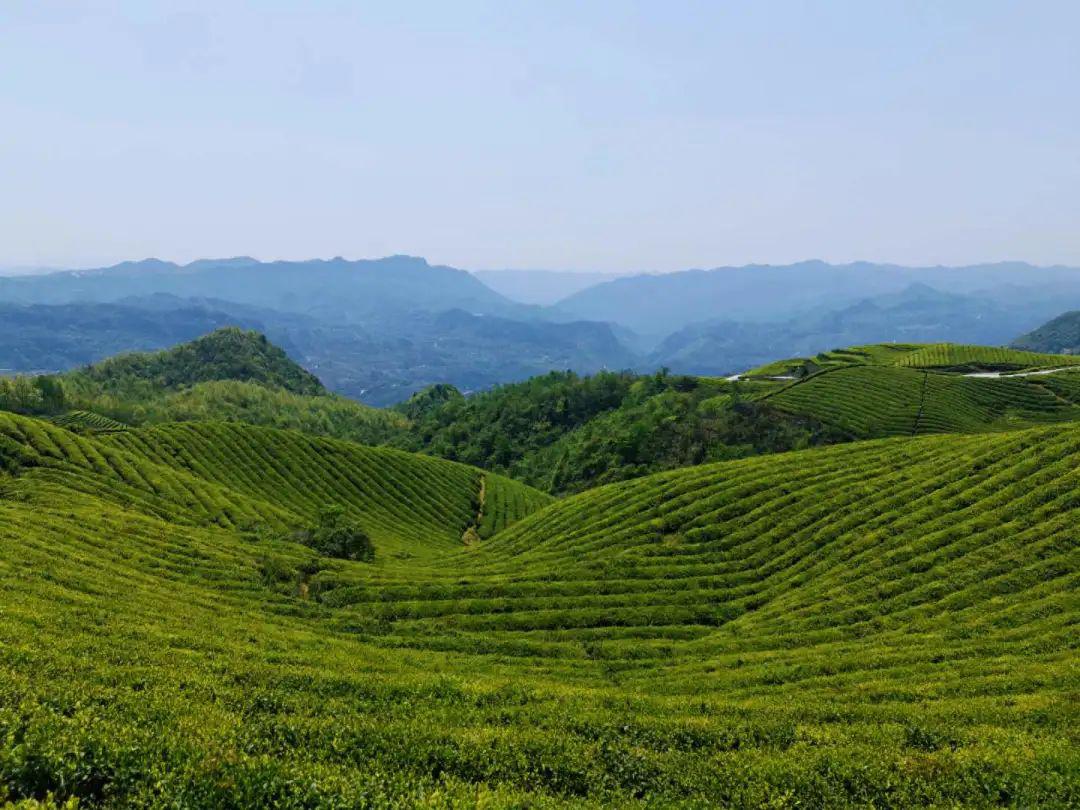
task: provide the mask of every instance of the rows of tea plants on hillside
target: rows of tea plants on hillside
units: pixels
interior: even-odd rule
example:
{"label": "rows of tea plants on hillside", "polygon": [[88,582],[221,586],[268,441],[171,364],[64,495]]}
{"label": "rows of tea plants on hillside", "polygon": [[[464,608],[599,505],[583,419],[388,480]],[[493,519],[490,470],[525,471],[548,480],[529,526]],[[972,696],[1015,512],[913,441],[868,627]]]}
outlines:
{"label": "rows of tea plants on hillside", "polygon": [[955,371],[1012,371],[1069,367],[1080,363],[1080,357],[1073,356],[1030,352],[1011,348],[945,343],[927,344],[886,343],[843,348],[822,352],[812,357],[800,357],[778,360],[747,372],[745,376],[750,380],[789,376],[800,378],[824,371],[857,365],[888,366]]}
{"label": "rows of tea plants on hillside", "polygon": [[770,405],[792,413],[805,414],[843,429],[858,437],[909,435],[914,431],[922,403],[926,376],[923,372],[908,369],[856,365],[822,372],[767,396]]}
{"label": "rows of tea plants on hillside", "polygon": [[887,343],[847,347],[818,353],[812,357],[802,357],[780,360],[761,366],[750,371],[745,375],[749,379],[788,376],[801,377],[824,370],[857,365],[898,365],[908,355],[923,348],[922,344]]}
{"label": "rows of tea plants on hillside", "polygon": [[[763,607],[781,596],[786,600],[810,579],[803,570],[821,555],[826,536],[837,536],[881,551],[874,524],[901,526],[913,538],[932,525],[934,500],[921,512],[913,476],[926,491],[940,496],[948,484],[962,497],[961,474],[969,463],[978,465],[981,473],[969,476],[970,492],[981,497],[980,481],[985,476],[989,490],[1004,487],[998,469],[1015,464],[1017,444],[997,445],[985,453],[976,452],[980,439],[911,445],[879,444],[846,454],[835,452],[802,470],[789,470],[776,463],[725,465],[734,472],[730,478],[710,467],[588,493],[551,508],[497,536],[474,566],[489,576],[466,583],[383,583],[376,602],[360,602],[363,593],[353,593],[353,609],[392,623],[398,642],[411,632],[425,643],[447,644],[446,638],[432,632],[438,626],[457,634],[457,644],[497,651],[506,632],[507,649],[523,648],[521,633],[530,631],[533,651],[582,656],[581,642],[609,641],[605,653],[639,658],[649,653],[643,638],[664,638],[669,628],[677,639],[700,635],[749,615],[762,616]],[[1034,479],[1040,485],[1053,480],[1077,452],[1072,432],[1056,436],[1043,458],[1049,472]],[[914,586],[888,569],[886,576],[907,610]],[[819,612],[815,622],[828,624],[835,638],[854,620]],[[967,558],[963,578],[986,583],[988,577]],[[883,475],[867,475],[862,468],[868,460],[884,467]],[[872,601],[873,591],[848,596],[861,605]],[[1031,482],[1023,465],[1014,467],[1020,479]],[[898,510],[906,505],[915,517],[908,522]],[[900,471],[882,462],[897,455]],[[339,608],[350,603],[327,590]],[[1013,509],[1021,509],[1024,501],[1009,497]],[[848,553],[829,547],[842,563]],[[855,531],[868,525],[870,541]],[[811,626],[793,628],[792,633],[816,631]],[[806,598],[813,604],[816,591],[810,589]],[[828,581],[823,572],[812,581]],[[824,454],[805,454],[815,461]]]}
{"label": "rows of tea plants on hillside", "polygon": [[854,437],[875,437],[947,432],[975,432],[1028,426],[1042,423],[1080,419],[1080,407],[1047,387],[1046,380],[1053,376],[985,379],[906,368],[855,366],[820,373],[791,385],[766,398],[770,405],[792,413],[805,414],[848,431]]}
{"label": "rows of tea plants on hillside", "polygon": [[[114,444],[157,463],[173,466],[248,495],[282,505],[313,520],[327,505],[338,504],[352,511],[368,533],[387,550],[398,553],[424,553],[440,546],[459,546],[462,532],[476,521],[480,471],[463,465],[386,448],[374,448],[292,432],[222,423],[196,423],[134,430],[108,438]],[[486,530],[490,534],[550,500],[549,496],[489,473],[485,479],[495,509],[490,510]]]}
{"label": "rows of tea plants on hillside", "polygon": [[33,485],[29,491],[40,496],[43,484],[96,496],[123,507],[136,509],[171,521],[245,528],[264,526],[279,528],[295,524],[296,516],[268,501],[247,496],[235,490],[114,447],[106,442],[83,437],[45,421],[0,412],[0,438],[20,448],[23,471],[18,483],[28,480]]}
{"label": "rows of tea plants on hillside", "polygon": [[1000,371],[1064,367],[1080,363],[1080,357],[1074,356],[1036,353],[1002,347],[994,347],[945,343],[928,345],[917,351],[905,354],[895,362],[899,365],[916,368]]}
{"label": "rows of tea plants on hillside", "polygon": [[[1080,797],[1080,740],[1075,729],[1077,599],[1080,550],[1073,531],[1080,506],[1080,429],[1067,425],[1007,433],[874,441],[689,468],[596,489],[559,502],[474,468],[271,430],[222,425],[176,426],[85,438],[35,420],[12,419],[0,432],[29,458],[0,485],[0,799],[79,797],[82,806],[454,807],[655,806],[1073,806]],[[328,502],[380,520],[378,564],[323,559],[282,532],[255,533],[204,521],[198,501],[169,500],[176,516],[160,515],[68,482],[117,479],[110,458],[125,460],[164,490],[166,474],[307,520]],[[460,530],[482,512],[485,539],[464,548]]]}
{"label": "rows of tea plants on hillside", "polygon": [[106,433],[126,430],[128,425],[100,414],[84,410],[73,410],[52,418],[51,421],[55,424],[76,432],[95,433]]}
{"label": "rows of tea plants on hillside", "polygon": [[1048,390],[1041,382],[1041,378],[1028,377],[984,379],[929,372],[926,377],[922,414],[916,429],[916,433],[979,431],[1080,419],[1080,408]]}
{"label": "rows of tea plants on hillside", "polygon": [[478,504],[481,511],[481,519],[477,528],[480,538],[488,538],[525,516],[553,502],[551,497],[540,491],[505,477],[485,473],[482,477],[482,503]]}

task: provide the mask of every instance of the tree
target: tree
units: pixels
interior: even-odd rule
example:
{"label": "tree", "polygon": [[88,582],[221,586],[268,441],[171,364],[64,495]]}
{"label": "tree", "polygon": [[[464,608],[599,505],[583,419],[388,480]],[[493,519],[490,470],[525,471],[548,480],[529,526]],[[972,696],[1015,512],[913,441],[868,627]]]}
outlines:
{"label": "tree", "polygon": [[349,519],[342,507],[332,506],[323,509],[320,513],[319,523],[309,536],[305,542],[322,555],[347,560],[370,561],[374,558],[374,546],[370,538],[362,527]]}
{"label": "tree", "polygon": [[43,411],[47,413],[54,414],[62,412],[65,408],[65,395],[63,385],[57,377],[48,375],[41,375],[34,379],[35,386],[40,393]]}

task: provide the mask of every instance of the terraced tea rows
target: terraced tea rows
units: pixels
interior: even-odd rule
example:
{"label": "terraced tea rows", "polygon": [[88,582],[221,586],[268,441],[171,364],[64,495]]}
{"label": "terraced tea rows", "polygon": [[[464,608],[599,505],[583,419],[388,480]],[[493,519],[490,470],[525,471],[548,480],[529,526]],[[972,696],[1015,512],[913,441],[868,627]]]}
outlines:
{"label": "terraced tea rows", "polygon": [[1046,354],[1007,348],[946,343],[932,344],[904,344],[898,343],[848,347],[820,353],[811,358],[805,357],[780,360],[747,372],[747,378],[751,379],[790,375],[802,376],[822,371],[858,365],[881,366],[896,366],[919,369],[933,369],[945,371],[1011,371],[1058,368],[1080,364],[1080,357],[1069,355]]}
{"label": "terraced tea rows", "polygon": [[1080,387],[1068,378],[1080,376],[1066,373],[1036,377],[984,379],[898,367],[850,366],[819,373],[765,396],[772,405],[790,413],[807,415],[848,431],[854,437],[877,437],[949,432],[981,432],[1080,419]]}
{"label": "terraced tea rows", "polygon": [[935,369],[1004,371],[1030,369],[1065,367],[1080,363],[1080,357],[1067,355],[1045,354],[1006,348],[955,344],[932,344],[901,356],[896,361],[897,365],[916,368]]}
{"label": "terraced tea rows", "polygon": [[51,421],[55,424],[77,432],[98,433],[105,433],[125,430],[128,426],[118,421],[102,415],[83,410],[74,410],[55,417]]}
{"label": "terraced tea rows", "polygon": [[482,478],[490,504],[487,532],[492,533],[551,500],[544,494],[510,480],[455,463],[384,448],[373,448],[291,432],[233,424],[193,423],[134,430],[108,438],[109,442],[149,461],[172,466],[255,498],[282,505],[311,521],[328,505],[343,505],[361,517],[366,531],[388,551],[416,556],[459,547],[463,530],[475,521]]}
{"label": "terraced tea rows", "polygon": [[[1008,433],[876,441],[685,469],[594,490],[559,502],[494,475],[446,462],[273,430],[230,425],[181,425],[84,438],[34,419],[2,418],[0,502],[0,784],[10,797],[80,796],[89,806],[658,806],[1072,806],[1080,799],[1077,717],[1080,550],[1074,530],[1080,504],[1080,429],[1067,425]],[[286,538],[329,503],[341,504],[371,527],[378,551],[375,564],[322,559]],[[465,547],[461,529],[479,524],[482,540]]]}
{"label": "terraced tea rows", "polygon": [[919,344],[872,344],[874,345],[856,346],[819,353],[813,357],[800,357],[781,360],[770,363],[747,372],[746,377],[750,379],[804,374],[824,370],[855,365],[869,365],[886,366],[895,365],[900,359],[924,347]]}

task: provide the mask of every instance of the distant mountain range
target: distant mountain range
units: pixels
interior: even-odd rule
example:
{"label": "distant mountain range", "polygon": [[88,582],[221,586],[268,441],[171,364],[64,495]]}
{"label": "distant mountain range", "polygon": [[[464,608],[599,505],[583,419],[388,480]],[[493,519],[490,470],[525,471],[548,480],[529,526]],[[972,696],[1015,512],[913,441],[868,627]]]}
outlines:
{"label": "distant mountain range", "polygon": [[692,324],[668,336],[649,357],[650,364],[696,374],[730,374],[786,356],[806,356],[843,346],[885,342],[909,343],[946,342],[998,345],[1030,327],[1033,320],[1043,317],[1025,308],[1010,308],[991,299],[941,292],[918,282],[901,291],[868,298],[836,310],[820,309],[779,322],[744,322],[720,319]]}
{"label": "distant mountain range", "polygon": [[531,271],[464,271],[404,255],[358,262],[339,259],[265,263],[249,257],[201,260],[185,265],[151,259],[96,269],[0,278],[0,371],[57,371],[90,363],[121,351],[162,349],[229,324],[262,331],[335,391],[378,406],[396,402],[433,383],[447,382],[467,393],[556,369],[590,373],[606,368],[648,371],[665,366],[678,373],[731,374],[782,357],[801,356],[856,343],[943,341],[1003,345],[1067,309],[1080,308],[1080,270],[1009,263],[956,268],[911,268],[863,263],[839,266],[812,261],[786,266],[754,266],[611,278],[608,274]]}
{"label": "distant mountain range", "polygon": [[114,302],[127,297],[166,293],[181,297],[216,298],[254,306],[301,313],[351,324],[372,316],[385,316],[392,311],[441,310],[459,307],[475,313],[500,314],[527,309],[495,292],[465,271],[429,264],[423,259],[395,255],[381,260],[351,261],[341,259],[262,263],[246,257],[197,261],[184,266],[153,259],[90,270],[65,271],[41,276],[0,278],[0,301],[7,303],[64,304],[78,302]]}
{"label": "distant mountain range", "polygon": [[605,368],[626,368],[638,361],[607,324],[548,319],[540,308],[510,301],[466,272],[399,255],[383,260],[353,262],[342,260],[262,263],[246,257],[198,261],[184,266],[152,259],[93,270],[66,271],[37,277],[0,278],[0,325],[20,328],[0,329],[0,368],[12,371],[58,371],[99,360],[120,351],[161,349],[229,324],[259,329],[317,375],[332,389],[374,405],[390,404],[436,382],[450,382],[466,392],[560,368],[589,373]]}
{"label": "distant mountain range", "polygon": [[602,283],[620,278],[623,274],[609,273],[538,270],[489,270],[473,272],[475,276],[492,289],[509,299],[522,303],[549,306],[577,293]]}
{"label": "distant mountain range", "polygon": [[[614,322],[659,342],[666,336],[695,323],[720,320],[747,322],[779,322],[821,310],[836,310],[876,296],[901,292],[915,283],[943,292],[966,296],[971,295],[1024,312],[1033,325],[1061,311],[1063,298],[1080,303],[1080,269],[1061,267],[1037,267],[1022,263],[1004,263],[957,267],[931,267],[915,268],[863,262],[836,266],[816,260],[785,266],[757,265],[624,277],[591,287],[558,302],[556,310],[576,318]],[[1008,340],[1012,336],[1004,333],[998,340]]]}

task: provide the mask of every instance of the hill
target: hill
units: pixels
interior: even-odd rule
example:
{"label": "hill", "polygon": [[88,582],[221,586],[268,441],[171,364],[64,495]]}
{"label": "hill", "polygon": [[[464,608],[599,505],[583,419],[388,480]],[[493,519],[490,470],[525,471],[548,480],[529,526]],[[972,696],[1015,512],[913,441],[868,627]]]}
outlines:
{"label": "hill", "polygon": [[1002,375],[1038,371],[1044,372],[1067,368],[1080,364],[1080,358],[1000,347],[943,343],[933,344],[887,343],[873,345],[855,346],[818,353],[814,356],[779,360],[751,370],[739,377],[746,379],[764,379],[780,376],[804,377],[819,371],[856,365],[879,366],[893,366],[986,376]]}
{"label": "hill", "polygon": [[[1080,429],[1070,425],[998,434],[876,441],[695,467],[604,487],[554,503],[534,490],[460,464],[262,428],[218,425],[160,427],[85,438],[29,417],[0,416],[0,666],[0,784],[7,800],[79,797],[83,806],[786,806],[1071,806],[1080,794],[1075,716],[1078,559],[1075,471],[1080,467]],[[373,563],[326,558],[298,540],[328,505],[341,507],[375,539]],[[487,539],[463,540],[479,524]]]}
{"label": "hill", "polygon": [[191,342],[158,352],[125,354],[66,374],[0,379],[0,408],[26,414],[50,415],[60,424],[82,432],[110,431],[126,426],[179,421],[228,421],[296,429],[309,433],[375,444],[384,443],[407,427],[407,420],[392,412],[375,409],[328,393],[319,380],[259,334],[226,327]]}
{"label": "hill", "polygon": [[160,352],[123,354],[65,376],[65,383],[77,390],[81,387],[95,387],[103,393],[136,396],[144,392],[173,390],[203,382],[218,380],[240,380],[280,388],[297,394],[316,395],[327,393],[318,379],[289,358],[283,350],[272,344],[260,333],[225,327],[190,342]]}
{"label": "hill", "polygon": [[763,392],[759,399],[782,411],[814,418],[856,439],[947,432],[977,432],[1008,429],[1080,419],[1080,368],[1076,358],[991,347],[944,344],[888,344],[845,349],[773,363],[747,373],[747,379],[787,379],[786,385]]}
{"label": "hill", "polygon": [[1080,354],[1080,311],[1071,311],[1058,316],[1013,341],[1012,346],[1022,350],[1060,354]]}
{"label": "hill", "polygon": [[[0,403],[20,413],[52,415],[59,423],[84,433],[116,431],[118,427],[176,422],[223,421],[277,427],[429,454],[502,473],[554,494],[577,492],[598,485],[686,466],[866,438],[934,432],[982,432],[1074,420],[1080,417],[1080,402],[1072,373],[1025,375],[1024,370],[1050,370],[1076,362],[1075,358],[980,346],[894,344],[856,347],[773,363],[747,373],[740,382],[662,373],[601,372],[587,377],[560,371],[464,397],[455,387],[439,383],[393,409],[376,409],[327,393],[314,378],[258,334],[227,330],[159,354],[123,356],[66,376],[0,381]],[[498,319],[486,319],[494,337],[502,328]]]}
{"label": "hill", "polygon": [[808,357],[777,361],[747,372],[737,381],[669,374],[602,373],[589,377],[557,372],[466,397],[444,386],[416,397],[397,409],[413,421],[413,427],[389,440],[398,446],[495,470],[557,495],[691,465],[868,438],[948,432],[985,432],[1080,419],[1080,372],[1042,373],[1076,365],[1079,358],[992,347],[950,344],[879,344],[835,350]]}

